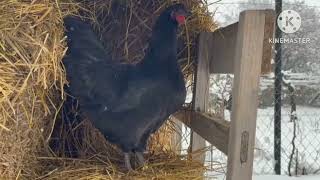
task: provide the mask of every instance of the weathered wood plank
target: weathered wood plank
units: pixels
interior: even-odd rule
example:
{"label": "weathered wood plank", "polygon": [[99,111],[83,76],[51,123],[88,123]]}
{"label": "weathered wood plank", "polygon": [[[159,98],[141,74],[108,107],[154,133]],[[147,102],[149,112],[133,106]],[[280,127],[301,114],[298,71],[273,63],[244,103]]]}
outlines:
{"label": "weathered wood plank", "polygon": [[261,70],[261,74],[266,74],[271,72],[272,71],[272,67],[271,60],[273,58],[274,54],[273,48],[273,44],[269,42],[269,39],[271,39],[274,37],[275,29],[275,21],[276,15],[275,11],[271,10],[268,10],[267,12],[266,10],[265,21],[264,40],[263,47],[262,63]]}
{"label": "weathered wood plank", "polygon": [[[235,23],[220,29],[218,29],[214,32],[203,32],[208,40],[206,42],[208,47],[210,51],[208,56],[210,60],[210,73],[234,73],[234,58],[236,50],[236,43],[238,28],[238,23]],[[269,11],[265,18],[266,26],[264,33],[263,32],[264,38],[264,50],[262,55],[262,59],[261,72],[263,74],[271,72],[272,68],[271,60],[273,56],[272,43],[269,43],[269,39],[274,36],[275,16],[274,11]]]}
{"label": "weathered wood plank", "polygon": [[228,150],[228,159],[227,180],[252,180],[253,155],[255,139],[256,121],[258,101],[259,81],[263,56],[264,38],[265,28],[267,20],[266,19],[268,11],[263,11],[249,10],[241,13],[240,16],[236,45],[236,50],[234,60],[234,72],[233,97],[230,132]]}
{"label": "weathered wood plank", "polygon": [[176,119],[172,119],[172,121],[174,125],[174,133],[172,135],[171,139],[172,147],[174,148],[173,150],[178,154],[180,154],[182,149],[182,122]]}
{"label": "weathered wood plank", "polygon": [[[193,108],[197,111],[202,112],[204,113],[208,111],[208,107],[209,87],[209,59],[208,54],[209,50],[207,44],[208,44],[208,40],[206,36],[204,34],[200,34],[199,39],[198,53],[197,66],[197,70],[195,74],[195,84],[193,104],[194,106]],[[191,143],[192,147],[191,148],[192,152],[200,151],[204,149],[206,147],[206,143],[204,139],[196,133],[192,131],[191,136]],[[192,158],[197,160],[202,163],[204,163],[205,159],[205,153],[201,153],[203,154],[197,154],[192,157]]]}
{"label": "weathered wood plank", "polygon": [[182,111],[177,112],[173,117],[183,122],[183,123],[194,131],[214,146],[221,151],[226,154],[228,153],[228,142],[229,134],[230,122],[226,121],[223,119],[215,117],[212,117],[202,113],[193,111],[182,110]]}
{"label": "weathered wood plank", "polygon": [[205,33],[207,37],[208,41],[207,47],[208,45],[210,52],[209,56],[210,58],[210,73],[233,73],[234,57],[235,47],[235,43],[237,36],[238,27],[238,23],[234,23],[226,27],[219,29],[212,33]]}

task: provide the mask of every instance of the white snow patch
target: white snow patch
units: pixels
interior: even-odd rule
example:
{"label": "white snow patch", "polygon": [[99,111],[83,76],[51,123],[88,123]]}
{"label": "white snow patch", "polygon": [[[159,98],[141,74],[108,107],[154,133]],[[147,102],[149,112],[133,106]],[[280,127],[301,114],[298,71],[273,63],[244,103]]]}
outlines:
{"label": "white snow patch", "polygon": [[307,176],[293,177],[285,176],[269,175],[258,175],[260,176],[255,176],[254,175],[253,180],[319,180],[320,178],[320,176]]}

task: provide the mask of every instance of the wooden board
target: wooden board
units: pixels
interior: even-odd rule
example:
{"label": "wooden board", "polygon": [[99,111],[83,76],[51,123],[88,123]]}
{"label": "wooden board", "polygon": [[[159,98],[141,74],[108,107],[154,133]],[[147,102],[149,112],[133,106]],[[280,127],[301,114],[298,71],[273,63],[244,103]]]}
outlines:
{"label": "wooden board", "polygon": [[[194,132],[198,133],[199,143],[192,147],[193,151],[200,147],[205,146],[202,137],[214,145],[221,151],[228,154],[228,163],[227,180],[252,180],[253,157],[255,138],[256,121],[258,101],[259,81],[262,68],[268,69],[271,66],[261,63],[265,61],[270,62],[272,55],[272,45],[266,42],[270,37],[273,37],[275,14],[273,10],[264,10],[254,11],[246,11],[241,13],[239,23],[222,30],[227,36],[224,43],[218,43],[222,46],[212,45],[212,33],[200,33],[197,74],[195,78],[196,82],[194,106],[195,111],[180,111],[173,116],[180,120],[190,127]],[[211,117],[205,114],[208,104],[209,74],[214,72],[227,73],[234,73],[233,100],[232,105],[231,124],[222,119]],[[218,60],[218,58],[229,61],[214,67],[215,63],[209,62],[213,59]],[[233,48],[235,50],[227,55],[228,51]],[[213,50],[218,55],[212,56]],[[198,159],[203,162],[204,156]],[[233,68],[229,69],[232,63]],[[233,42],[234,46],[230,46]],[[236,36],[231,33],[236,33]]]}
{"label": "wooden board", "polygon": [[[206,42],[210,52],[208,54],[210,61],[210,73],[234,73],[234,60],[238,27],[238,23],[235,23],[220,29],[218,29],[214,32],[205,32],[203,33],[207,40]],[[269,39],[274,37],[275,15],[274,11],[267,10],[268,12],[265,17],[266,27],[264,32],[262,33],[264,37],[264,50],[262,56],[261,74],[265,74],[272,71],[271,60],[273,57],[274,52],[272,47],[273,45],[269,43]]]}
{"label": "wooden board", "polygon": [[270,19],[266,19],[271,12],[260,10],[261,11],[249,10],[241,13],[238,27],[238,31],[236,45],[236,50],[234,58],[234,81],[233,86],[231,122],[228,151],[227,180],[252,180],[253,157],[255,141],[256,121],[258,101],[259,82],[261,70],[261,66],[263,57],[264,37],[266,23]]}
{"label": "wooden board", "polygon": [[266,10],[265,18],[265,22],[264,39],[262,61],[261,70],[261,74],[266,74],[270,73],[273,69],[272,68],[272,60],[274,56],[275,53],[273,45],[269,41],[270,38],[271,40],[274,36],[275,30],[275,24],[276,14],[274,10]]}
{"label": "wooden board", "polygon": [[171,144],[172,142],[171,147],[175,148],[173,150],[178,154],[180,154],[182,149],[182,122],[176,119],[172,119],[172,121],[174,125],[174,132],[171,137]]}
{"label": "wooden board", "polygon": [[225,154],[227,155],[228,151],[228,142],[229,134],[230,122],[226,121],[225,120],[220,118],[214,117],[201,113],[192,111],[182,110],[174,114],[173,118],[177,119],[181,121],[190,128],[214,146]]}
{"label": "wooden board", "polygon": [[[200,34],[199,39],[198,53],[197,66],[197,70],[195,76],[195,86],[193,100],[194,110],[204,113],[207,112],[208,108],[209,86],[209,80],[210,76],[209,71],[209,60],[208,53],[209,51],[208,46],[206,46],[208,39],[202,34]],[[191,136],[191,143],[192,147],[191,148],[192,152],[202,152],[206,146],[206,144],[205,139],[204,139],[199,135],[196,132],[192,131]],[[192,157],[193,159],[197,159],[199,162],[204,163],[205,159],[205,152],[201,153],[194,153]]]}
{"label": "wooden board", "polygon": [[237,36],[238,27],[238,23],[235,23],[223,28],[219,29],[212,33],[205,33],[207,40],[208,38],[208,42],[207,46],[209,47],[210,52],[209,57],[210,55],[210,73],[233,73],[233,71],[234,61],[233,63],[235,48],[235,43]]}

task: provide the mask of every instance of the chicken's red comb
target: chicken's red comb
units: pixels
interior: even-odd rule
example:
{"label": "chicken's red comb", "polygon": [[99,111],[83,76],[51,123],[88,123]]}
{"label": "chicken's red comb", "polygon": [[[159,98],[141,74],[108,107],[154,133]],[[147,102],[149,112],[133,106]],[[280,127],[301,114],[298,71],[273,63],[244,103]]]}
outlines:
{"label": "chicken's red comb", "polygon": [[181,24],[185,24],[185,16],[181,15],[176,15],[176,20],[181,26]]}

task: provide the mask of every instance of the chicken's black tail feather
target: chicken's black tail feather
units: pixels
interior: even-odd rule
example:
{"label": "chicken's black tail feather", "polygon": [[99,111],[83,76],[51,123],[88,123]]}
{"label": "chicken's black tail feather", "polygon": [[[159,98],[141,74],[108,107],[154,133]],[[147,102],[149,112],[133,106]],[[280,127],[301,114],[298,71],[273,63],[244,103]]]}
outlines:
{"label": "chicken's black tail feather", "polygon": [[[101,42],[96,34],[93,30],[93,28],[91,24],[77,17],[72,16],[64,17],[65,34],[67,37],[67,42],[68,48],[67,55],[70,54],[74,56],[82,56],[82,59],[84,59],[88,62],[93,61],[100,61],[111,58],[106,52]],[[86,62],[81,62],[84,63]]]}

